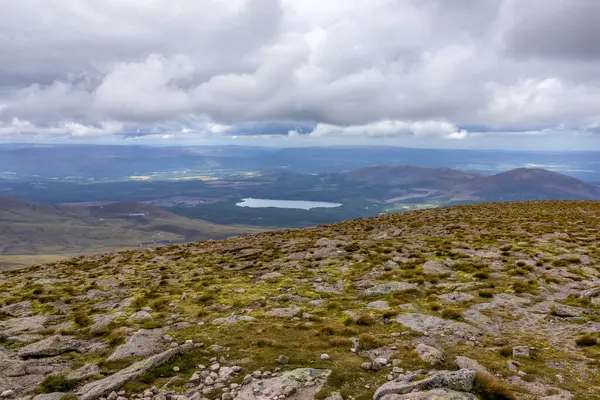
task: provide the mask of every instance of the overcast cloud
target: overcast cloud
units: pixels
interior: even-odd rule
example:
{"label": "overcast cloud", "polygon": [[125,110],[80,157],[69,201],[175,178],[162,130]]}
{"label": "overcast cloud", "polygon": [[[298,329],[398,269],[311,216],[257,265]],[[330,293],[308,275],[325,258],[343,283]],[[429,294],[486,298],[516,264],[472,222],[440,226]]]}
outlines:
{"label": "overcast cloud", "polygon": [[[600,144],[600,0],[88,0],[0,0],[0,141],[93,140],[100,137],[127,138],[139,132],[139,139],[191,142],[195,140],[221,141],[241,137],[264,145],[268,141],[299,143],[337,143],[347,140],[361,142],[473,147],[486,143],[495,146],[517,148],[526,142],[529,147],[586,148]],[[257,138],[262,126],[288,127],[275,132]]]}

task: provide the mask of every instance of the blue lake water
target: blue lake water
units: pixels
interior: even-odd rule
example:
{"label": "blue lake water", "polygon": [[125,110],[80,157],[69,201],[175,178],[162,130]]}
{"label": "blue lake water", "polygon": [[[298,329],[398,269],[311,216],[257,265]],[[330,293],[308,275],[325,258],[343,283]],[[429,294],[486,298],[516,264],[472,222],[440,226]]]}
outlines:
{"label": "blue lake water", "polygon": [[309,210],[315,208],[334,208],[339,207],[343,204],[337,203],[312,201],[294,200],[261,199],[250,198],[246,198],[241,202],[237,203],[236,205],[241,207],[260,208],[265,208],[270,207],[292,209],[300,209]]}

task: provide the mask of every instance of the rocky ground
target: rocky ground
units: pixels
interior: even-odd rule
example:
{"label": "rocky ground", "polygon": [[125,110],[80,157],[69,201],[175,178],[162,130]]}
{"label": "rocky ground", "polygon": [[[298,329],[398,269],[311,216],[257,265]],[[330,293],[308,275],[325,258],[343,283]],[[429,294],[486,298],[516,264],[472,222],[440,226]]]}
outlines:
{"label": "rocky ground", "polygon": [[532,202],[474,205],[390,215],[300,230],[281,231],[215,241],[79,258],[0,275],[0,398],[5,399],[177,399],[357,399],[391,400],[412,399],[600,399],[600,202]]}

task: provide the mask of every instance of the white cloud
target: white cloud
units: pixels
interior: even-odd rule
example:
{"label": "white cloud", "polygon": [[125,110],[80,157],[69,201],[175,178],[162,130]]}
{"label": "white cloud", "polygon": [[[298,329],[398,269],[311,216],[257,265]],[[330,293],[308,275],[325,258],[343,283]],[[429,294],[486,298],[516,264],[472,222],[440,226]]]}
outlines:
{"label": "white cloud", "polygon": [[[277,123],[316,126],[309,137],[325,140],[339,136],[379,139],[415,138],[433,144],[442,139],[459,139],[468,144],[477,136],[460,127],[495,127],[497,131],[557,131],[573,139],[583,132],[595,132],[600,124],[600,48],[592,37],[598,25],[588,16],[598,7],[594,0],[549,1],[473,0],[354,0],[350,1],[288,0],[135,0],[77,1],[24,0],[4,3],[0,15],[0,130],[5,138],[19,134],[64,135],[82,137],[137,132],[176,139],[193,135],[229,136],[240,126]],[[517,147],[520,135],[507,135],[506,146]]]}

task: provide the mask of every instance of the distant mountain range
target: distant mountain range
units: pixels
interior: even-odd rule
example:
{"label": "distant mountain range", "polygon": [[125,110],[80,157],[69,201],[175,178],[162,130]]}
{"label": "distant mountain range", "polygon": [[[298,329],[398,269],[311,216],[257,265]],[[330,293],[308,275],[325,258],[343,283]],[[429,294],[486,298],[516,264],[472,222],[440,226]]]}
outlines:
{"label": "distant mountain range", "polygon": [[541,169],[520,168],[493,175],[485,175],[460,171],[447,168],[428,168],[400,165],[388,165],[363,169],[343,174],[346,180],[387,187],[392,191],[389,195],[397,195],[399,190],[431,190],[428,195],[422,197],[471,200],[476,201],[508,201],[549,199],[558,200],[600,200],[600,187],[565,175]]}

